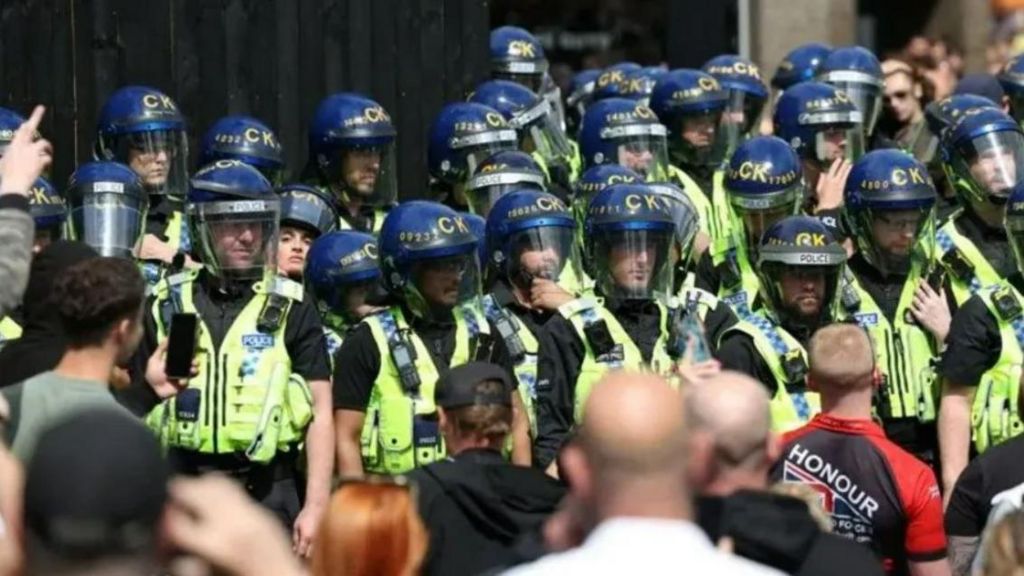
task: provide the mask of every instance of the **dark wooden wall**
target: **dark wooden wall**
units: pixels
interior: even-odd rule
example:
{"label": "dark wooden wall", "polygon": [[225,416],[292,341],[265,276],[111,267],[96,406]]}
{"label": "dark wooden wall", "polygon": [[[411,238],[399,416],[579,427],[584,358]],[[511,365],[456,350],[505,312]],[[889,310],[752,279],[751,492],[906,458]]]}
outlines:
{"label": "dark wooden wall", "polygon": [[151,85],[171,95],[188,117],[193,160],[198,138],[215,119],[228,114],[249,114],[264,120],[279,133],[292,174],[297,176],[306,160],[306,127],[320,99],[337,91],[362,91],[380,102],[391,114],[398,127],[400,194],[405,199],[426,194],[426,136],[431,120],[444,103],[461,98],[487,75],[489,0],[0,0],[0,104],[26,114],[36,102],[50,109],[41,132],[57,147],[52,179],[61,187],[77,163],[90,157],[97,113],[107,96],[119,86],[134,84]]}

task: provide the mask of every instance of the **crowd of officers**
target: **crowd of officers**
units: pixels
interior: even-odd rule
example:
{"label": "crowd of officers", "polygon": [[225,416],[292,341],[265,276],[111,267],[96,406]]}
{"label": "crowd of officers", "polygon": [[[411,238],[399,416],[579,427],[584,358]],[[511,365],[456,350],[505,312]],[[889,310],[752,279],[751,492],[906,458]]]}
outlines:
{"label": "crowd of officers", "polygon": [[[541,45],[525,30],[505,26],[491,33],[492,76],[463,101],[446,105],[432,122],[428,150],[430,187],[438,199],[396,202],[395,129],[385,108],[364,95],[340,92],[320,102],[308,131],[309,161],[297,178],[288,171],[274,130],[254,118],[232,115],[213,124],[202,139],[198,168],[189,173],[185,119],[172,98],[149,87],[117,89],[100,112],[93,161],[79,166],[62,190],[41,178],[30,196],[38,249],[60,238],[84,241],[103,255],[138,259],[149,284],[145,340],[130,368],[133,384],[121,399],[141,415],[185,471],[235,471],[255,496],[293,523],[307,500],[326,500],[332,474],[402,474],[445,457],[434,404],[434,383],[451,367],[478,359],[498,364],[514,375],[514,426],[505,457],[558,474],[558,452],[572,437],[588,394],[606,372],[618,369],[649,370],[682,385],[723,367],[752,375],[770,391],[773,428],[781,433],[801,426],[821,409],[817,394],[806,387],[806,343],[818,328],[837,322],[857,323],[872,337],[878,374],[873,411],[889,438],[933,468],[947,494],[971,457],[1024,431],[1018,407],[1024,340],[1024,105],[959,94],[928,105],[913,135],[899,144],[875,133],[883,101],[883,71],[876,57],[865,48],[806,45],[793,50],[766,86],[756,65],[735,55],[718,56],[699,69],[662,70],[625,62],[577,74],[567,96],[552,85]],[[199,316],[193,377],[175,381],[146,374],[146,360],[164,344],[176,314]],[[1012,61],[1001,78],[1008,93],[1024,92],[1024,62]],[[0,321],[3,342],[19,338],[18,316]],[[0,110],[0,135],[14,133],[22,118]],[[770,117],[773,135],[761,135],[762,117]]]}

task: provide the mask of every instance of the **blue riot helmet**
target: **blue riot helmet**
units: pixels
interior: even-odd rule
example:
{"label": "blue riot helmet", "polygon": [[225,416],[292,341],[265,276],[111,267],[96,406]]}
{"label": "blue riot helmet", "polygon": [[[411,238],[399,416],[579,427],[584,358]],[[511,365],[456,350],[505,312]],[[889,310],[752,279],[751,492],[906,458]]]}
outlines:
{"label": "blue riot helmet", "polygon": [[486,271],[487,267],[486,250],[486,219],[482,216],[468,212],[459,212],[458,214],[464,218],[471,231],[477,239],[477,253],[478,261],[481,271]]}
{"label": "blue riot helmet", "polygon": [[642,176],[632,170],[617,164],[602,164],[588,169],[580,177],[575,186],[575,196],[573,200],[574,209],[577,213],[578,222],[583,222],[587,207],[595,195],[610,186],[616,184],[641,183],[645,181]]}
{"label": "blue riot helmet", "polygon": [[249,281],[259,280],[276,272],[280,205],[280,200],[270,183],[258,170],[237,160],[221,160],[202,168],[193,176],[187,204],[187,212],[194,248],[198,252],[206,270],[222,279]]}
{"label": "blue riot helmet", "polygon": [[775,223],[784,218],[797,214],[804,197],[804,187],[801,164],[794,150],[782,139],[772,136],[759,136],[750,139],[739,146],[732,156],[725,172],[723,183],[728,198],[733,229],[743,238],[748,249],[755,253],[764,232]]}
{"label": "blue riot helmet", "polygon": [[525,29],[513,26],[503,26],[490,31],[490,48],[491,78],[509,80],[520,84],[535,92],[541,92],[543,87],[543,79],[548,70],[548,63],[542,46],[538,39]]}
{"label": "blue riot helmet", "polygon": [[511,191],[521,189],[545,190],[545,176],[540,167],[529,154],[518,151],[501,151],[485,159],[478,167],[466,186],[466,194],[469,206],[473,212],[486,218],[495,202],[501,197]]}
{"label": "blue riot helmet", "polygon": [[847,258],[845,250],[832,236],[829,230],[817,218],[800,215],[785,217],[768,228],[761,239],[757,259],[757,272],[760,282],[760,293],[770,312],[782,324],[792,329],[802,327],[810,331],[835,321],[839,308],[840,285]]}
{"label": "blue riot helmet", "polygon": [[513,286],[528,291],[534,278],[542,278],[557,282],[568,264],[577,260],[574,253],[575,221],[566,205],[554,195],[540,191],[521,189],[509,193],[498,200],[487,219],[486,226],[486,264],[501,277],[507,279]]}
{"label": "blue riot helmet", "polygon": [[674,165],[695,168],[713,169],[718,167],[724,159],[728,149],[728,135],[722,128],[722,116],[729,102],[727,93],[713,76],[704,72],[688,69],[677,69],[666,74],[657,82],[651,97],[651,108],[668,130],[668,152]]}
{"label": "blue riot helmet", "polygon": [[835,159],[843,157],[853,162],[863,154],[864,142],[861,124],[864,116],[846,93],[831,85],[818,82],[803,82],[793,86],[780,96],[773,118],[774,134],[788,142],[802,159],[809,161],[820,169],[826,169]]}
{"label": "blue riot helmet", "polygon": [[34,221],[35,227],[35,239],[34,248],[37,252],[47,245],[62,238],[64,225],[67,218],[67,208],[64,199],[46,178],[39,177],[36,181],[29,192],[29,212]]}
{"label": "blue riot helmet", "polygon": [[997,105],[986,97],[972,94],[955,94],[940,100],[931,102],[925,107],[924,112],[925,119],[930,132],[940,140],[946,129],[955,124],[962,115],[969,110],[977,108],[988,108],[999,109]]}
{"label": "blue riot helmet", "polygon": [[147,192],[139,175],[129,167],[115,162],[89,162],[79,166],[71,176],[65,196],[68,206],[71,238],[84,242],[103,256],[133,258],[144,234],[144,223],[149,204]]}
{"label": "blue riot helmet", "polygon": [[381,274],[378,258],[377,241],[373,235],[355,231],[347,230],[328,232],[314,241],[308,253],[304,276],[306,285],[313,295],[322,316],[327,317],[331,315],[340,317],[344,323],[355,323],[363,315],[358,311],[379,285]]}
{"label": "blue riot helmet", "polygon": [[207,131],[202,140],[199,157],[199,165],[204,166],[223,159],[232,159],[239,160],[256,168],[275,186],[281,185],[284,175],[284,162],[282,149],[279,139],[271,128],[259,120],[246,116],[229,116],[217,120]]}
{"label": "blue riot helmet", "polygon": [[934,186],[926,168],[921,162],[901,151],[893,149],[881,149],[868,153],[854,164],[845,184],[844,195],[844,215],[858,250],[868,262],[883,274],[908,274],[914,261],[930,268],[935,252],[935,207],[937,196]]}
{"label": "blue riot helmet", "polygon": [[[647,183],[648,188],[665,202],[671,213],[675,224],[676,252],[673,256],[676,261],[677,271],[687,270],[691,262],[693,244],[700,227],[699,214],[695,205],[680,187],[670,182]],[[681,280],[678,276],[675,280]]]}
{"label": "blue riot helmet", "polygon": [[865,138],[873,133],[882,108],[882,97],[884,82],[881,66],[876,56],[865,48],[857,46],[835,48],[820,66],[818,79],[842,90],[855,104],[862,113]]}
{"label": "blue riot helmet", "polygon": [[95,155],[97,160],[121,162],[138,173],[148,193],[182,198],[186,195],[188,184],[188,152],[186,122],[174,101],[168,96],[152,88],[139,86],[128,86],[115,91],[104,105],[99,115]]}
{"label": "blue riot helmet", "polygon": [[13,138],[15,133],[26,120],[23,116],[9,109],[0,107],[0,157],[2,157],[7,147]]}
{"label": "blue riot helmet", "polygon": [[599,71],[597,76],[594,81],[594,85],[591,94],[591,102],[614,97],[619,98],[623,97],[620,93],[620,88],[626,81],[628,75],[634,73],[638,73],[642,71],[642,67],[638,64],[634,62],[623,61],[609,66]]}
{"label": "blue riot helmet", "polygon": [[590,203],[584,225],[586,259],[597,289],[603,296],[627,300],[646,300],[669,296],[674,289],[673,276],[675,267],[671,252],[676,240],[676,226],[670,206],[645,184],[616,184],[598,193]]}
{"label": "blue riot helmet", "polygon": [[761,77],[759,67],[750,61],[735,55],[720,55],[706,62],[702,68],[704,72],[711,74],[719,83],[728,96],[728,104],[722,118],[722,124],[726,131],[729,150],[734,150],[739,143],[750,137],[758,127],[765,104],[768,99],[768,91]]}
{"label": "blue riot helmet", "polygon": [[498,152],[505,150],[515,150],[518,139],[516,131],[510,127],[501,113],[485,105],[474,103],[455,103],[446,105],[435,119],[431,127],[428,144],[428,168],[432,177],[451,186],[465,184],[483,160]]}
{"label": "blue riot helmet", "polygon": [[623,98],[649,104],[649,100],[655,84],[660,77],[665,71],[659,68],[639,68],[626,70],[614,69],[607,69],[598,76],[595,89],[592,96],[593,100],[602,100],[608,98]]}
{"label": "blue riot helmet", "polygon": [[1010,109],[1011,114],[1018,123],[1024,123],[1024,55],[1018,54],[1008,61],[997,78],[1005,93],[1009,97]]}
{"label": "blue riot helmet", "polygon": [[290,184],[278,188],[277,192],[280,198],[280,210],[279,214],[281,226],[290,226],[304,229],[312,233],[314,238],[333,231],[337,228],[339,217],[336,211],[333,199],[320,189],[311,186],[300,184]]}
{"label": "blue riot helmet", "polygon": [[311,123],[309,133],[309,166],[315,173],[321,186],[331,189],[332,193],[346,202],[358,202],[362,205],[381,207],[392,205],[397,199],[396,131],[389,115],[380,104],[360,94],[352,93],[338,93],[328,97],[319,104]]}
{"label": "blue riot helmet", "polygon": [[601,74],[602,70],[588,69],[575,73],[570,84],[569,93],[566,99],[568,127],[570,133],[576,133],[587,108],[592,101],[597,79]]}
{"label": "blue riot helmet", "polygon": [[1024,180],[1024,135],[1020,126],[1012,117],[994,108],[973,108],[963,113],[955,123],[945,131],[942,146],[946,175],[957,194],[965,204],[977,206],[984,204],[1004,204],[1013,188]]}
{"label": "blue riot helmet", "polygon": [[610,98],[592,104],[583,119],[579,136],[580,150],[586,169],[603,164],[620,164],[651,180],[665,181],[669,172],[666,148],[666,130],[652,110],[642,103],[618,98]]}
{"label": "blue riot helmet", "polygon": [[478,86],[468,101],[490,107],[502,114],[510,127],[516,130],[519,141],[519,149],[530,154],[536,153],[548,164],[565,164],[572,153],[571,147],[549,101],[517,83],[505,80],[490,80]]}
{"label": "blue riot helmet", "polygon": [[471,302],[479,296],[478,240],[464,216],[442,204],[426,201],[407,201],[392,209],[386,217],[379,238],[378,246],[384,286],[392,296],[403,301],[413,314],[423,318],[448,319],[455,305]]}
{"label": "blue riot helmet", "polygon": [[827,44],[812,42],[796,47],[787,54],[779,65],[771,80],[771,86],[779,91],[783,91],[800,82],[808,81],[815,78],[820,67],[832,50]]}

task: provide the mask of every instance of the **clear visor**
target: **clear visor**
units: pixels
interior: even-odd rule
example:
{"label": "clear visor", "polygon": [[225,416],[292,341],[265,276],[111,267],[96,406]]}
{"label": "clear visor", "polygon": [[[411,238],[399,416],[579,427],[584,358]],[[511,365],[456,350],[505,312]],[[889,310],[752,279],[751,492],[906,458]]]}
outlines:
{"label": "clear visor", "polygon": [[407,294],[407,302],[414,311],[443,320],[456,306],[476,303],[480,294],[481,279],[476,249],[469,253],[421,261],[413,266],[411,274],[412,293]]}
{"label": "clear visor", "polygon": [[198,249],[203,262],[207,269],[217,277],[247,280],[260,280],[269,271],[276,269],[278,240],[279,217],[277,201],[252,201],[215,202],[191,205],[189,209],[193,232],[193,243]]}
{"label": "clear visor", "polygon": [[352,199],[358,198],[365,205],[383,207],[393,205],[397,198],[397,174],[395,148],[395,142],[383,146],[359,148],[350,148],[339,151],[340,157],[336,174],[332,175],[332,181],[342,183],[345,194]]}
{"label": "clear visor", "polygon": [[[480,186],[476,188],[467,189],[466,194],[471,212],[485,218],[488,216],[495,203],[503,196],[513,191],[527,189],[543,191],[544,187],[531,178],[522,182],[518,181]],[[500,176],[515,176],[511,174],[504,174]]]}
{"label": "clear visor", "polygon": [[693,203],[681,192],[659,192],[659,184],[652,184],[651,188],[665,200],[675,222],[676,244],[680,251],[688,251],[691,244],[700,227],[699,216]]}
{"label": "clear visor", "polygon": [[638,135],[620,137],[616,139],[616,159],[618,164],[634,171],[649,181],[667,181],[669,176],[669,165],[665,139],[663,135]]}
{"label": "clear visor", "polygon": [[505,273],[512,282],[525,289],[529,288],[534,278],[540,278],[558,282],[566,265],[572,260],[573,252],[574,229],[561,226],[545,226],[524,230],[513,234],[509,239],[509,259],[506,263]]}
{"label": "clear visor", "polygon": [[721,119],[721,124],[726,138],[729,151],[735,150],[740,144],[749,138],[754,130],[759,127],[761,117],[765,102],[765,98],[757,97],[739,90],[730,90],[727,105]]}
{"label": "clear visor", "polygon": [[492,78],[515,82],[527,88],[536,93],[540,93],[542,89],[544,81],[544,72],[523,72],[501,71],[493,71]]}
{"label": "clear visor", "polygon": [[865,257],[880,271],[886,274],[908,274],[915,256],[930,262],[934,251],[934,208],[912,210],[865,210],[860,214],[868,221],[858,223],[867,234],[860,234],[857,239],[859,246]]}
{"label": "clear visor", "polygon": [[[516,150],[516,144],[515,140],[496,139],[494,140],[478,143],[464,148],[459,152],[463,155],[467,169],[467,177],[475,174],[478,167],[491,156],[498,152],[505,151]],[[510,133],[515,134],[511,130]]]}
{"label": "clear visor", "polygon": [[1016,216],[1008,214],[1005,221],[1005,225],[1010,245],[1016,260],[1017,266],[1019,271],[1024,271],[1024,216]]}
{"label": "clear visor", "polygon": [[117,137],[114,143],[114,159],[131,167],[139,176],[148,193],[158,195],[166,195],[178,198],[184,198],[188,189],[188,155],[187,136],[183,131],[165,131],[139,132]]}
{"label": "clear visor", "polygon": [[734,197],[730,197],[733,211],[742,223],[742,228],[747,240],[747,246],[754,254],[765,231],[774,224],[786,217],[794,215],[798,212],[803,190],[799,187],[793,187],[777,193],[776,201],[762,207],[757,207],[757,203],[749,200],[745,202],[739,201]]}
{"label": "clear visor", "polygon": [[519,129],[520,142],[519,147],[522,151],[529,153],[538,152],[544,160],[550,163],[565,163],[572,153],[572,149],[564,132],[549,103],[545,101],[542,106],[543,110],[539,115],[524,123],[524,127]]}
{"label": "clear visor", "polygon": [[954,160],[954,166],[962,178],[966,178],[981,194],[991,199],[998,199],[1004,201],[1009,197],[1010,190],[1020,182],[1024,176],[1024,136],[1015,131],[1000,131],[984,134],[966,144],[957,146],[957,153]]}
{"label": "clear visor", "polygon": [[121,194],[106,193],[86,195],[81,206],[74,207],[71,211],[71,224],[74,238],[87,244],[103,256],[131,258],[137,253],[137,248],[142,238],[147,207],[146,203]]}
{"label": "clear visor", "polygon": [[821,166],[830,166],[835,159],[844,158],[855,163],[864,153],[864,137],[859,125],[855,124],[838,124],[822,128],[815,133],[815,141],[814,146],[815,158]]}
{"label": "clear visor", "polygon": [[668,295],[672,289],[674,268],[670,258],[672,245],[675,241],[675,233],[668,231],[626,230],[608,233],[596,233],[593,240],[592,265],[595,275],[596,286],[605,296],[623,299],[653,299]]}
{"label": "clear visor", "polygon": [[863,116],[863,127],[866,135],[870,135],[873,131],[879,117],[882,106],[882,92],[881,87],[874,84],[847,81],[828,82],[845,93],[861,112]]}
{"label": "clear visor", "polygon": [[[843,269],[843,264],[827,265],[795,265],[776,262],[768,262],[762,265],[762,290],[783,322],[811,327],[816,327],[832,322],[841,273]],[[823,257],[816,253],[814,257]]]}
{"label": "clear visor", "polygon": [[725,123],[726,114],[722,111],[713,111],[702,114],[688,115],[682,117],[678,131],[678,136],[672,139],[672,159],[679,164],[691,166],[718,166],[722,162],[729,150],[730,136],[730,129]]}
{"label": "clear visor", "polygon": [[338,280],[327,289],[317,286],[313,287],[314,295],[317,299],[322,313],[330,312],[349,322],[355,322],[365,315],[368,300],[372,297],[377,297],[382,294],[383,288],[378,278],[345,284]]}
{"label": "clear visor", "polygon": [[551,114],[555,125],[565,138],[566,122],[566,113],[563,102],[562,93],[560,87],[551,80],[549,75],[546,75],[545,89],[542,94],[543,98],[548,102],[551,107]]}

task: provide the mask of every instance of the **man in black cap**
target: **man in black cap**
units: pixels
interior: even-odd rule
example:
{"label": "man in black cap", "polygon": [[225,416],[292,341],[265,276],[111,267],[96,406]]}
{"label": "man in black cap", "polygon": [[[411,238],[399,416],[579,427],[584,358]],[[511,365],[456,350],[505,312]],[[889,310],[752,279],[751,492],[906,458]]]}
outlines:
{"label": "man in black cap", "polygon": [[438,408],[439,424],[449,455],[447,459],[413,471],[409,476],[419,490],[419,510],[431,536],[430,549],[423,573],[428,575],[475,574],[512,563],[516,556],[513,549],[520,536],[539,527],[554,510],[564,494],[564,486],[536,469],[514,466],[503,459],[502,452],[512,428],[512,395],[516,389],[506,370],[491,363],[473,362],[454,368],[439,379],[435,391],[435,402]]}
{"label": "man in black cap", "polygon": [[994,75],[984,73],[974,73],[970,74],[966,74],[957,84],[953,92],[954,95],[968,94],[980,96],[987,98],[993,102],[1004,112],[1009,114],[1009,99],[1006,95],[1001,85]]}

